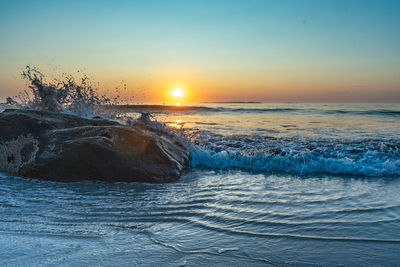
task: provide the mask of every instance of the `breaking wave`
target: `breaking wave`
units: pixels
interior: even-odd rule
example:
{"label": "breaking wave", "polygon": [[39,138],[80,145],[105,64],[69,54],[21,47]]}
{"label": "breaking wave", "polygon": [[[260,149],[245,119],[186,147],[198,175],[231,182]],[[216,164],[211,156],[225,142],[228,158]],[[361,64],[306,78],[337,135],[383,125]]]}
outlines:
{"label": "breaking wave", "polygon": [[206,138],[201,137],[193,141],[194,145],[191,151],[191,167],[196,168],[204,168],[216,170],[238,170],[254,172],[295,174],[300,176],[318,174],[357,176],[400,176],[400,140],[391,141],[381,140],[363,140],[359,141],[335,142],[331,140],[321,141],[272,138],[254,135],[248,136],[230,136],[232,137],[214,135]]}

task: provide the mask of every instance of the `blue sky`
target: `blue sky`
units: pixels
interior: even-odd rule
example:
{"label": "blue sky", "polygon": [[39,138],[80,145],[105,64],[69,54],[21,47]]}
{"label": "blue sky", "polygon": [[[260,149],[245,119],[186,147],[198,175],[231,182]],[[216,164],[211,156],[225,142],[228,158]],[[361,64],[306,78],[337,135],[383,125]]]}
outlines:
{"label": "blue sky", "polygon": [[185,87],[191,92],[191,101],[252,100],[281,101],[400,101],[400,1],[222,1],[0,1],[0,97],[15,93],[23,87],[19,74],[26,64],[36,65],[46,72],[50,72],[55,69],[68,72],[83,69],[88,72],[105,87],[111,87],[120,80],[127,81],[129,92],[133,94],[140,88],[147,90],[147,102],[163,102],[164,92],[177,85]]}

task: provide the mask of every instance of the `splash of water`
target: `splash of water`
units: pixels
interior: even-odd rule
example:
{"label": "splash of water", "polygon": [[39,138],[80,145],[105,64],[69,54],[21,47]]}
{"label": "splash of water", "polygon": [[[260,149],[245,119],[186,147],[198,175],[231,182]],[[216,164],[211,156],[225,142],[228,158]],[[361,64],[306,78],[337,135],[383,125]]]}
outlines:
{"label": "splash of water", "polygon": [[[22,73],[22,78],[26,79],[28,83],[28,89],[24,90],[17,96],[13,98],[9,97],[3,106],[27,109],[36,109],[47,110],[55,112],[64,112],[86,117],[100,115],[104,115],[109,118],[115,118],[116,114],[111,114],[110,110],[104,111],[103,106],[117,105],[121,102],[121,98],[119,92],[121,88],[116,88],[115,91],[118,94],[112,98],[100,93],[99,89],[89,78],[86,74],[82,74],[82,77],[76,78],[72,75],[64,74],[61,78],[48,81],[43,73],[36,67],[32,67],[27,65]],[[124,87],[126,90],[126,83]]]}

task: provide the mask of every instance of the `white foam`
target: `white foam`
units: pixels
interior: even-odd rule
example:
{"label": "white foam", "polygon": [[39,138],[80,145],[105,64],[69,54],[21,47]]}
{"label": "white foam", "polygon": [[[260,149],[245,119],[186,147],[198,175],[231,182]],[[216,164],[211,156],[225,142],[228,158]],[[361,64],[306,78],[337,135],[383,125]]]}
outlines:
{"label": "white foam", "polygon": [[330,148],[321,149],[318,151],[312,151],[306,150],[300,151],[293,149],[283,153],[275,154],[268,150],[255,152],[247,150],[228,150],[216,151],[198,146],[194,146],[191,151],[191,165],[193,168],[200,167],[221,170],[237,169],[247,171],[251,171],[273,173],[287,173],[300,175],[319,174],[353,175],[372,176],[396,176],[400,175],[400,161],[399,152],[395,153],[378,151],[363,151],[356,154],[339,149],[329,151]]}

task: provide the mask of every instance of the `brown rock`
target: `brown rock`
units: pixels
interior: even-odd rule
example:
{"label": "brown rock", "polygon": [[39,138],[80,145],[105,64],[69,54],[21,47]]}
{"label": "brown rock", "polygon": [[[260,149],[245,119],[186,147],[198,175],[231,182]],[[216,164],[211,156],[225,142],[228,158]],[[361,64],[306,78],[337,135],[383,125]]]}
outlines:
{"label": "brown rock", "polygon": [[[105,120],[100,118],[92,119],[85,119],[71,115],[46,111],[18,110],[7,110],[0,114],[0,148],[3,155],[0,159],[0,167],[3,171],[14,172],[18,175],[34,178],[63,181],[98,180],[106,181],[153,182],[158,183],[176,181],[189,164],[189,151],[171,134],[139,123],[134,126],[125,126],[113,121]],[[18,158],[19,162],[12,162]],[[9,168],[12,164],[16,168]]]}

